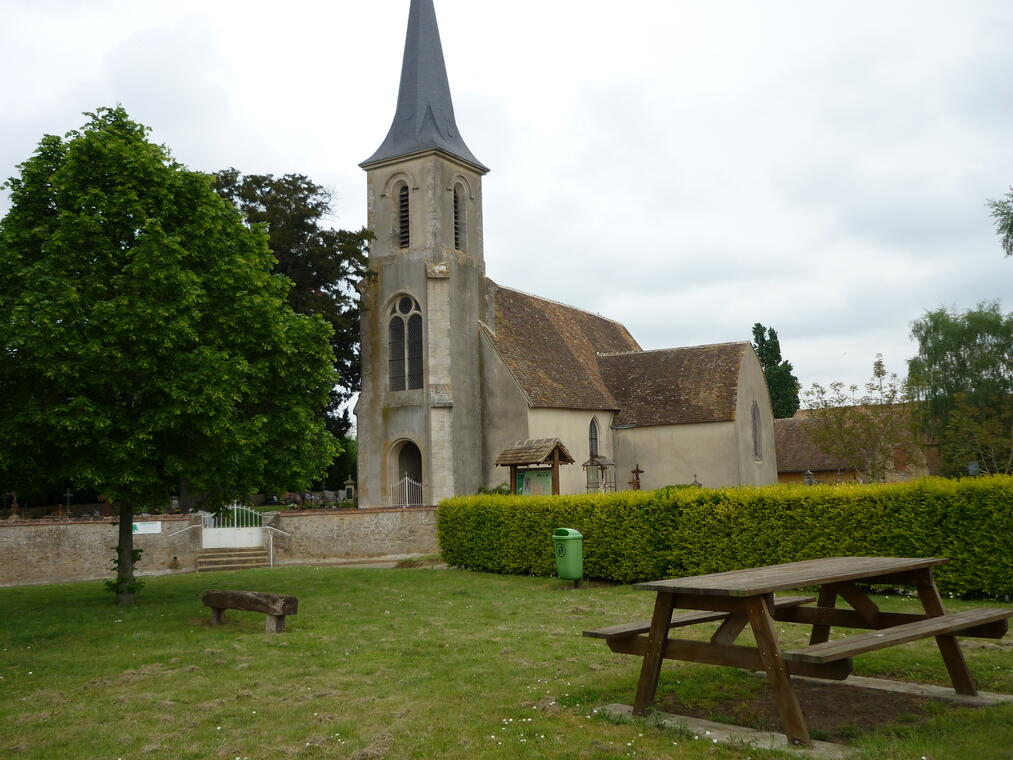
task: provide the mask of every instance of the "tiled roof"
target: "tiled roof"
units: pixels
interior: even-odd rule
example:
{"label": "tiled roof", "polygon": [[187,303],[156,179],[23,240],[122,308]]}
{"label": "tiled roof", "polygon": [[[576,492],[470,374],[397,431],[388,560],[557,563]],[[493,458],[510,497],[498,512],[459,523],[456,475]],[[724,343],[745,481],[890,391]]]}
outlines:
{"label": "tiled roof", "polygon": [[495,299],[495,317],[494,334],[490,334],[500,355],[521,386],[533,407],[587,409],[617,409],[617,404],[599,373],[598,352],[640,352],[640,347],[623,325],[611,320],[568,306],[498,286],[490,280],[486,282]]}
{"label": "tiled roof", "polygon": [[499,466],[543,464],[551,461],[553,451],[558,447],[561,463],[571,464],[575,461],[566,448],[558,438],[548,438],[544,439],[533,439],[517,442],[503,451],[497,459],[495,464]]}
{"label": "tiled roof", "polygon": [[792,472],[844,470],[851,470],[847,463],[828,454],[818,447],[806,431],[807,417],[803,414],[799,416],[774,420],[775,444],[778,472]]}
{"label": "tiled roof", "polygon": [[620,410],[615,425],[644,426],[732,421],[735,417],[739,372],[744,353],[750,348],[748,343],[738,342],[601,356],[598,360],[602,375],[613,397],[617,399]]}

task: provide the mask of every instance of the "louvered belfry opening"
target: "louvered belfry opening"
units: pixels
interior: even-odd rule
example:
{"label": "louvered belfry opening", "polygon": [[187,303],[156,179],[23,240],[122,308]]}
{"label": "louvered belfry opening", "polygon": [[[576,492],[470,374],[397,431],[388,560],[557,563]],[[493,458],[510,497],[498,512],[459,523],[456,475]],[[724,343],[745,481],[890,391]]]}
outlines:
{"label": "louvered belfry opening", "polygon": [[400,188],[399,195],[399,248],[407,248],[410,246],[410,219],[409,190],[406,184]]}
{"label": "louvered belfry opening", "polygon": [[454,188],[453,195],[454,239],[454,245],[455,249],[465,251],[465,227],[463,215],[463,203],[460,188],[459,186]]}

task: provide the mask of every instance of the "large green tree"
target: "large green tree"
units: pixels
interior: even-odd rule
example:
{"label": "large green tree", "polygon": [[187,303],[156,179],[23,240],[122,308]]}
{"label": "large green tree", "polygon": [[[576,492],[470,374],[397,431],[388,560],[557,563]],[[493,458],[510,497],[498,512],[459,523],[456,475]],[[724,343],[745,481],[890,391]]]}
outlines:
{"label": "large green tree", "polygon": [[799,393],[800,385],[798,380],[793,374],[793,367],[790,362],[782,359],[777,332],[772,328],[765,328],[760,322],[753,325],[753,343],[761,363],[770,395],[774,418],[784,418],[793,416],[800,406]]}
{"label": "large green tree", "polygon": [[911,324],[912,336],[918,343],[918,354],[909,361],[909,379],[919,401],[921,422],[928,435],[941,442],[944,467],[949,474],[965,473],[969,464],[985,472],[1008,472],[1013,451],[1013,312],[1003,313],[997,302],[979,304],[976,308],[963,312],[940,308],[929,312]]}
{"label": "large green tree", "polygon": [[986,201],[991,210],[997,232],[1000,237],[1002,246],[1006,256],[1013,256],[1013,189],[1012,187],[1004,198]]}
{"label": "large green tree", "polygon": [[182,478],[216,504],[253,492],[302,488],[325,470],[338,449],[319,412],[336,380],[327,324],[322,318],[296,314],[286,301],[291,281],[272,272],[275,263],[262,230],[245,225],[237,210],[214,193],[209,176],[185,169],[146,137],[149,131],[120,108],[99,109],[78,132],[46,137],[9,183],[12,207],[0,223],[0,441],[0,478],[67,483],[96,491],[119,506],[118,603],[134,601],[132,515],[137,507],[165,505]]}
{"label": "large green tree", "polygon": [[324,225],[331,212],[331,195],[326,189],[301,174],[271,175],[243,174],[232,168],[215,173],[215,190],[238,207],[249,223],[263,225],[269,235],[269,247],[276,258],[275,271],[291,279],[294,284],[288,295],[289,304],[299,313],[319,315],[333,327],[331,340],[341,384],[332,390],[328,413],[328,428],[337,435],[346,436],[351,420],[341,407],[360,386],[358,284],[366,273],[368,243],[372,236],[365,228],[355,231],[335,230]]}

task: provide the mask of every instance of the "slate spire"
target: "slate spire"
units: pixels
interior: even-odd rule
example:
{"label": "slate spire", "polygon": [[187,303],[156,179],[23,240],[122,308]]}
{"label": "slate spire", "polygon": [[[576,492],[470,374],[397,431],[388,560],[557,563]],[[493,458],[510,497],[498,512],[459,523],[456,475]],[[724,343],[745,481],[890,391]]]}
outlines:
{"label": "slate spire", "polygon": [[359,166],[366,168],[376,163],[430,149],[437,148],[466,162],[484,174],[490,170],[475,158],[461,137],[456,124],[449,84],[435,12],[433,0],[411,0],[396,114],[388,134],[378,150]]}

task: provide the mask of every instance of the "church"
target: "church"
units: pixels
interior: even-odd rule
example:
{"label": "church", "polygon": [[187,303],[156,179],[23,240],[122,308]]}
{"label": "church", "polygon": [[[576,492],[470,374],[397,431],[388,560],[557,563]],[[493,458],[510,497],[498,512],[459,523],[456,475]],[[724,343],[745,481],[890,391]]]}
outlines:
{"label": "church", "polygon": [[759,360],[748,341],[645,351],[622,324],[586,311],[502,286],[486,276],[482,219],[482,180],[489,170],[468,148],[457,127],[433,0],[411,0],[396,114],[388,134],[374,154],[360,164],[367,174],[368,227],[376,234],[369,253],[370,276],[362,285],[361,351],[362,386],[357,405],[359,507],[428,505],[506,483],[518,492],[582,493],[696,483],[711,487],[774,483],[777,479],[771,403]]}

